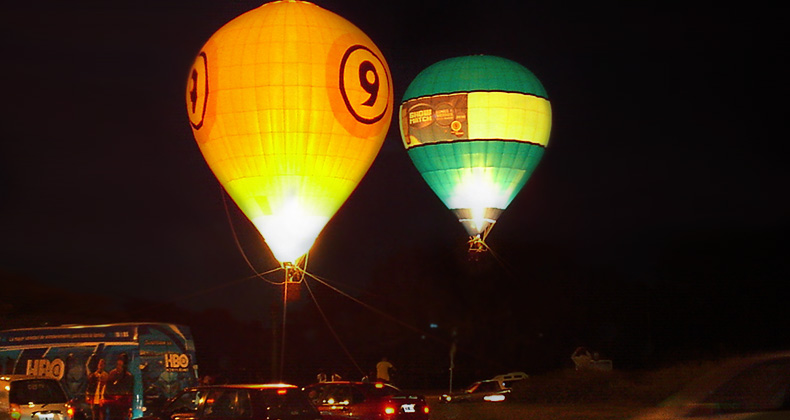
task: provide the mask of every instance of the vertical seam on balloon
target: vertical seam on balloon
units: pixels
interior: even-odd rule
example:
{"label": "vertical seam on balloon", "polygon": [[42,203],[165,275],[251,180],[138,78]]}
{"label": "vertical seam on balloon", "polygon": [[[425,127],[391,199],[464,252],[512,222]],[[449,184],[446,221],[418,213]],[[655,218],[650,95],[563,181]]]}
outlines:
{"label": "vertical seam on balloon", "polygon": [[[245,110],[245,112],[256,113],[252,119],[254,125],[251,133],[247,133],[246,135],[257,139],[257,143],[260,143],[262,137],[257,112],[258,106],[258,97],[257,93],[258,85],[258,77],[255,63],[257,56],[257,40],[258,32],[255,30],[259,27],[251,23],[247,28],[247,33],[244,41],[246,45],[250,46],[253,53],[251,58],[252,62],[245,63],[250,67],[252,75],[251,82],[253,86],[252,93],[255,106],[254,110]],[[257,173],[256,168],[258,164],[255,153],[250,142],[242,142],[245,148],[243,155],[245,162],[245,168],[246,174]]]}

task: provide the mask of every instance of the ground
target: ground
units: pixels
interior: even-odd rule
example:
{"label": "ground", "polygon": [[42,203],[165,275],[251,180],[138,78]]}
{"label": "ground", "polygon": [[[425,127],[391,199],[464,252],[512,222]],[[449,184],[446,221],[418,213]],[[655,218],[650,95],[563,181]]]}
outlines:
{"label": "ground", "polygon": [[430,404],[432,420],[447,420],[464,419],[487,420],[543,420],[547,419],[558,420],[622,420],[631,418],[650,407],[631,404],[624,405],[613,403],[558,404],[515,403],[511,404],[481,403],[455,404],[441,404],[434,399]]}

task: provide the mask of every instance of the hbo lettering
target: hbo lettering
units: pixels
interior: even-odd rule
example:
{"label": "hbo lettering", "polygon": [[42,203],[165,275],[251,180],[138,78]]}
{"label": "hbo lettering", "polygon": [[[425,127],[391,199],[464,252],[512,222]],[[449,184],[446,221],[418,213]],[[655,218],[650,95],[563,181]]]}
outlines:
{"label": "hbo lettering", "polygon": [[189,367],[189,357],[185,354],[168,353],[164,355],[165,369],[185,369]]}

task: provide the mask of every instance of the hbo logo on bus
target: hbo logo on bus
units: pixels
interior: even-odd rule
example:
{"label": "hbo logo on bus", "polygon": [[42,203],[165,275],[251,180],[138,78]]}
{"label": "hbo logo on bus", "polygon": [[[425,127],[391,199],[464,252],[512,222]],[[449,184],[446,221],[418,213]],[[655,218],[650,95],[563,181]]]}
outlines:
{"label": "hbo logo on bus", "polygon": [[61,379],[64,375],[65,369],[65,365],[64,361],[56,357],[54,360],[50,361],[46,359],[35,359],[27,360],[26,369],[26,375],[46,377]]}
{"label": "hbo logo on bus", "polygon": [[188,355],[184,354],[171,353],[167,353],[164,355],[165,367],[166,369],[171,370],[177,369],[180,370],[188,368],[190,363]]}

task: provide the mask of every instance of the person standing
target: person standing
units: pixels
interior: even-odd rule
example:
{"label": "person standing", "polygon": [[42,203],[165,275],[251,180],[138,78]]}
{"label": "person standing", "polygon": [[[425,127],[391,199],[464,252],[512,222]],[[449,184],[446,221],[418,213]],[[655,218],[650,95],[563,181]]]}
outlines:
{"label": "person standing", "polygon": [[382,357],[381,361],[378,362],[376,366],[376,377],[378,381],[391,382],[390,370],[395,371],[394,366],[388,361],[387,357]]}
{"label": "person standing", "polygon": [[97,367],[95,371],[89,374],[88,379],[88,385],[86,394],[86,398],[91,407],[91,409],[93,420],[105,420],[104,403],[104,397],[105,389],[109,374],[105,369],[105,359],[99,359],[97,363]]}
{"label": "person standing", "polygon": [[133,385],[133,378],[131,374],[128,370],[128,357],[126,353],[122,353],[118,357],[115,369],[109,372],[105,392],[105,396],[108,405],[107,418],[104,420],[129,420],[131,417],[131,409]]}

